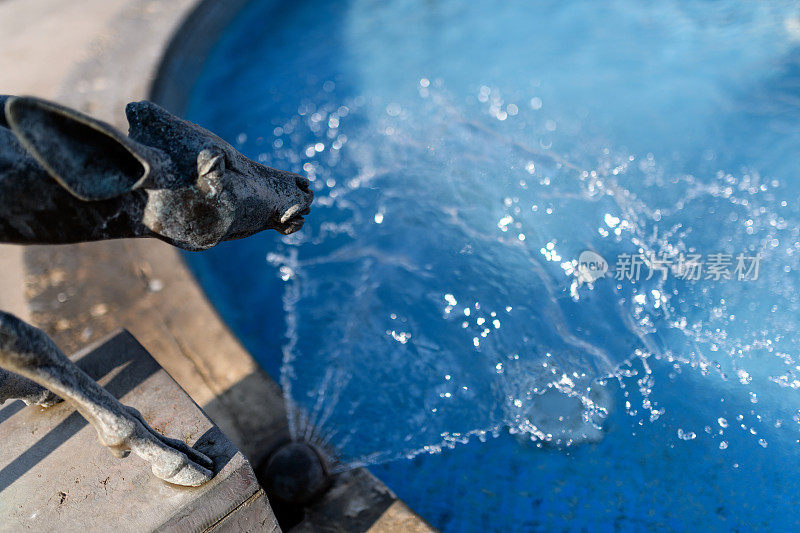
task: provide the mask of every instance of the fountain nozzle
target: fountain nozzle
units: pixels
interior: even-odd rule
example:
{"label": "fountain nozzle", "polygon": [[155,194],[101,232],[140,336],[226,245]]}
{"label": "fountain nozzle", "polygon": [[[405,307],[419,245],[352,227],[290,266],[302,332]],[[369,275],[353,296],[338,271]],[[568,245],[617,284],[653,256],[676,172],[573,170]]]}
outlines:
{"label": "fountain nozzle", "polygon": [[309,444],[301,442],[292,442],[282,446],[275,451],[268,460],[263,471],[264,488],[270,498],[276,497],[289,504],[298,505],[306,504],[327,490],[330,485],[330,476],[326,467],[326,462],[318,451]]}

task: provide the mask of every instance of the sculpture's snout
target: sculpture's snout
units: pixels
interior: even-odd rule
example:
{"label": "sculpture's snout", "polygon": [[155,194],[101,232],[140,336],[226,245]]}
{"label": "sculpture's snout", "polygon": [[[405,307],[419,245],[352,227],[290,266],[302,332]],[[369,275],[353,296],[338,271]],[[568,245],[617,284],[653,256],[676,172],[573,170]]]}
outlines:
{"label": "sculpture's snout", "polygon": [[312,201],[313,203],[314,194],[310,187],[310,183],[308,179],[299,175],[287,173],[290,178],[294,183],[294,189],[287,207],[280,216],[280,224],[277,230],[286,235],[293,233],[301,229],[305,221],[304,216],[310,212]]}

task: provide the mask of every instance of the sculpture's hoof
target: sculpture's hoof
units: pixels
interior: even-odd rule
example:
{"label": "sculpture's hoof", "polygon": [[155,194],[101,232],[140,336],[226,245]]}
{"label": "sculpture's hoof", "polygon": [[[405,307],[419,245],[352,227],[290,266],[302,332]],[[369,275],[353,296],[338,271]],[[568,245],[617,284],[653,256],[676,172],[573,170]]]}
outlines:
{"label": "sculpture's hoof", "polygon": [[[128,416],[122,420],[116,429],[118,434],[101,435],[101,441],[118,457],[126,457],[129,450],[151,463],[152,474],[169,483],[185,486],[200,486],[214,477],[214,463],[212,459],[201,452],[192,448],[182,441],[164,436],[153,429],[136,409],[123,405],[124,411]],[[128,423],[130,428],[125,428]]]}
{"label": "sculpture's hoof", "polygon": [[290,504],[303,505],[317,497],[327,490],[330,485],[330,478],[323,458],[313,447],[307,444],[298,442],[293,442],[279,448],[269,459],[263,471],[263,477],[268,497],[276,497]]}
{"label": "sculpture's hoof", "polygon": [[156,466],[153,467],[153,473],[158,477],[169,483],[184,486],[200,486],[213,478],[214,474],[207,469],[188,460],[177,472],[169,476],[160,476],[156,471]]}

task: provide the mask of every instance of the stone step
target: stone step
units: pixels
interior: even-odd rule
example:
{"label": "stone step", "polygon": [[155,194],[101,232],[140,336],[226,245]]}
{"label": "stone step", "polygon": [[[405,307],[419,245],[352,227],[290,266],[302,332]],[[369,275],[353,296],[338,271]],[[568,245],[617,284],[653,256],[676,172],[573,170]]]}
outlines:
{"label": "stone step", "polygon": [[214,459],[216,476],[202,487],[190,488],[171,485],[154,477],[147,463],[133,454],[124,459],[117,459],[100,443],[93,428],[66,401],[48,409],[26,406],[20,401],[8,402],[0,408],[0,531],[172,531],[280,531],[274,515],[248,461],[192,400],[127,331],[121,331],[76,354],[71,359],[122,402],[139,410],[152,427],[166,436],[182,440]]}

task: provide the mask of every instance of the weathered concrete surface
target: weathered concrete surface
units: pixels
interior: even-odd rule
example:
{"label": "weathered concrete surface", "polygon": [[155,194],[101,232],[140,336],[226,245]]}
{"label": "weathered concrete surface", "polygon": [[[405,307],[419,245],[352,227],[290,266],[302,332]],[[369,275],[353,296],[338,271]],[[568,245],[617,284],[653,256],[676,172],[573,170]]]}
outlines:
{"label": "weathered concrete surface", "polygon": [[137,409],[152,426],[165,435],[185,441],[214,460],[216,477],[199,488],[172,486],[153,477],[146,462],[133,455],[121,460],[115,458],[99,443],[94,429],[66,402],[45,410],[12,402],[0,408],[0,531],[36,530],[141,531],[166,530],[201,531],[214,527],[224,531],[224,524],[235,524],[238,531],[278,531],[277,522],[247,460],[128,332],[120,332],[97,346],[77,353],[72,359],[123,403]]}
{"label": "weathered concrete surface", "polygon": [[[71,0],[6,0],[0,3],[0,47],[4,52],[0,56],[0,94],[33,94],[50,98],[54,97],[61,81],[77,60],[88,56],[93,45],[97,44],[97,28],[106,26],[120,7],[119,2],[104,0],[86,0],[79,3]],[[1,308],[25,320],[30,318],[25,298],[23,251],[18,245],[0,245],[0,302]],[[64,20],[70,21],[69,29],[64,27]],[[90,18],[84,13],[93,13]]]}
{"label": "weathered concrete surface", "polygon": [[25,279],[23,253],[21,247],[12,245],[0,245],[0,271],[2,275],[2,281],[0,281],[0,309],[6,310],[26,321],[30,321],[29,310],[25,296]]}
{"label": "weathered concrete surface", "polygon": [[425,522],[405,504],[397,499],[380,517],[368,530],[368,533],[427,533],[435,530],[430,525]]}
{"label": "weathered concrete surface", "polygon": [[3,94],[31,94],[44,97],[54,97],[61,82],[78,61],[88,58],[93,48],[101,45],[103,37],[98,30],[109,25],[124,3],[116,0],[84,0],[77,2],[70,0],[6,0],[0,3],[0,42],[4,51],[0,58],[0,86]]}

